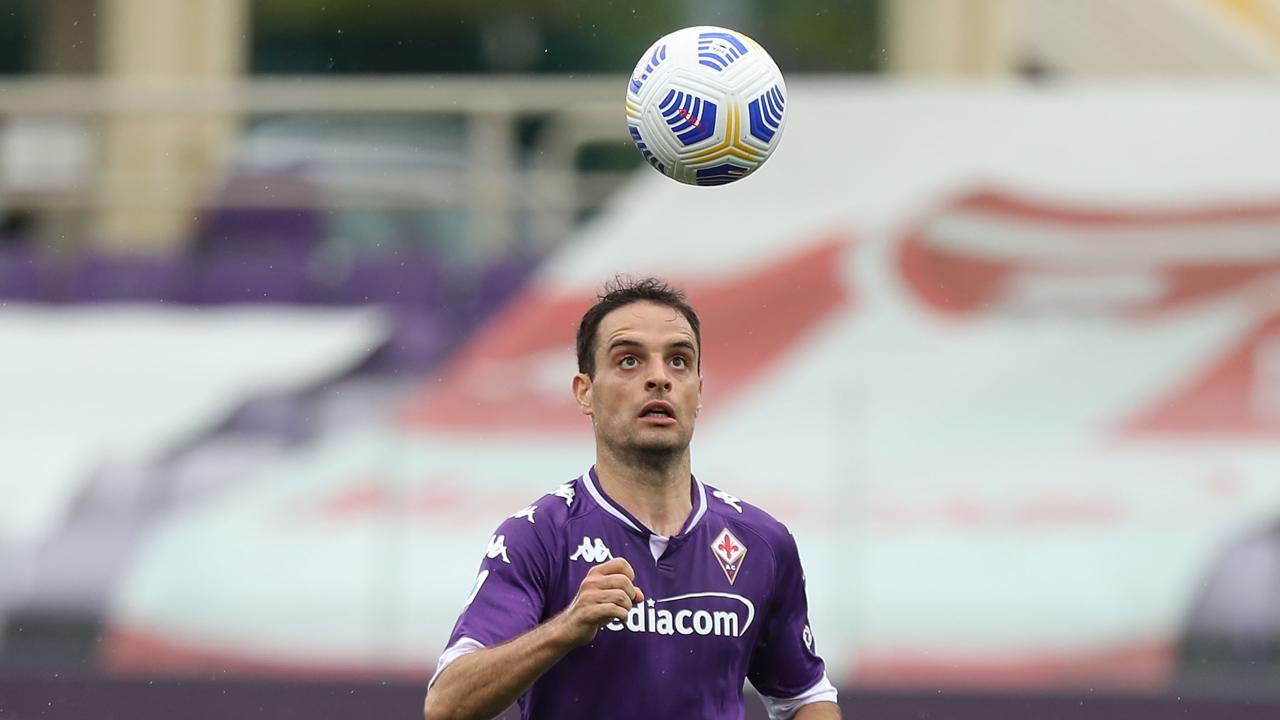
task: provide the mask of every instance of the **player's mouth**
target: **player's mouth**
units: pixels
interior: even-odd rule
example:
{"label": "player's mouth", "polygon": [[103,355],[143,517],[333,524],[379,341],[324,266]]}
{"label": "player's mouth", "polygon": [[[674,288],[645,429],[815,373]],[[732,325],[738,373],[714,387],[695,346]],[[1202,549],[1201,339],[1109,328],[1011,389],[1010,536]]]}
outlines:
{"label": "player's mouth", "polygon": [[638,417],[644,423],[663,426],[677,423],[674,407],[670,403],[663,401],[651,401],[643,406]]}

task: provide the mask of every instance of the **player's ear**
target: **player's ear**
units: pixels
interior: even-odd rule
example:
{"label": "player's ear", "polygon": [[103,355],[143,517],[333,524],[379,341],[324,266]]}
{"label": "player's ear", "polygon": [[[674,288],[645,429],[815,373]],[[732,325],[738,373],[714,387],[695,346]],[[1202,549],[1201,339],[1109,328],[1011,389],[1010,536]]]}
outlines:
{"label": "player's ear", "polygon": [[572,386],[572,391],[576,402],[579,406],[581,411],[584,415],[593,415],[592,400],[592,380],[586,373],[578,373],[573,377]]}
{"label": "player's ear", "polygon": [[699,373],[698,399],[695,411],[695,417],[698,412],[702,409],[702,403],[701,399],[704,385],[704,381],[703,376]]}

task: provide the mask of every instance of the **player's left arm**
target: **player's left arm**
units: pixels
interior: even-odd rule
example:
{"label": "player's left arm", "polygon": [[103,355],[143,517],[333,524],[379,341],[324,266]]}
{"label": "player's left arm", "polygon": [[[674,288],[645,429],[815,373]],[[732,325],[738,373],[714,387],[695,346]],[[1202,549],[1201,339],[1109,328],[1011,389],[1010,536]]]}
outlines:
{"label": "player's left arm", "polygon": [[840,717],[836,689],[827,678],[824,661],[818,654],[809,621],[803,571],[794,537],[780,525],[767,539],[775,561],[775,592],[754,649],[748,671],[748,679],[760,694],[771,720],[809,720]]}
{"label": "player's left arm", "polygon": [[842,717],[839,706],[834,702],[824,701],[820,701],[801,706],[793,717],[793,720],[840,720]]}

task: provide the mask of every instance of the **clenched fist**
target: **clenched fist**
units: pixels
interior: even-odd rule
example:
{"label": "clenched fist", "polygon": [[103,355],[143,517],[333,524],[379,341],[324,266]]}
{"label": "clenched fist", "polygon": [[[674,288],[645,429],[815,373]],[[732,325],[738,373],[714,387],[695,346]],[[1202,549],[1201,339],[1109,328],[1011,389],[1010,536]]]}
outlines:
{"label": "clenched fist", "polygon": [[633,584],[635,577],[634,570],[624,558],[616,557],[590,569],[580,585],[576,596],[566,609],[557,616],[554,621],[561,624],[571,645],[576,647],[590,643],[600,629],[614,620],[625,620],[628,610],[645,599],[642,591]]}

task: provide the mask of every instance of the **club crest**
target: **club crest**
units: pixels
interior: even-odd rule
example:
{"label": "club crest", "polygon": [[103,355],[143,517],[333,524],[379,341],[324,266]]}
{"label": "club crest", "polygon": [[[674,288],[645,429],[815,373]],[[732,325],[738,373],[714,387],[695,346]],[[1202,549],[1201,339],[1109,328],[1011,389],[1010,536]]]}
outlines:
{"label": "club crest", "polygon": [[716,539],[711,546],[712,551],[730,583],[733,584],[740,569],[747,550],[746,545],[739,540],[726,528],[716,535]]}

